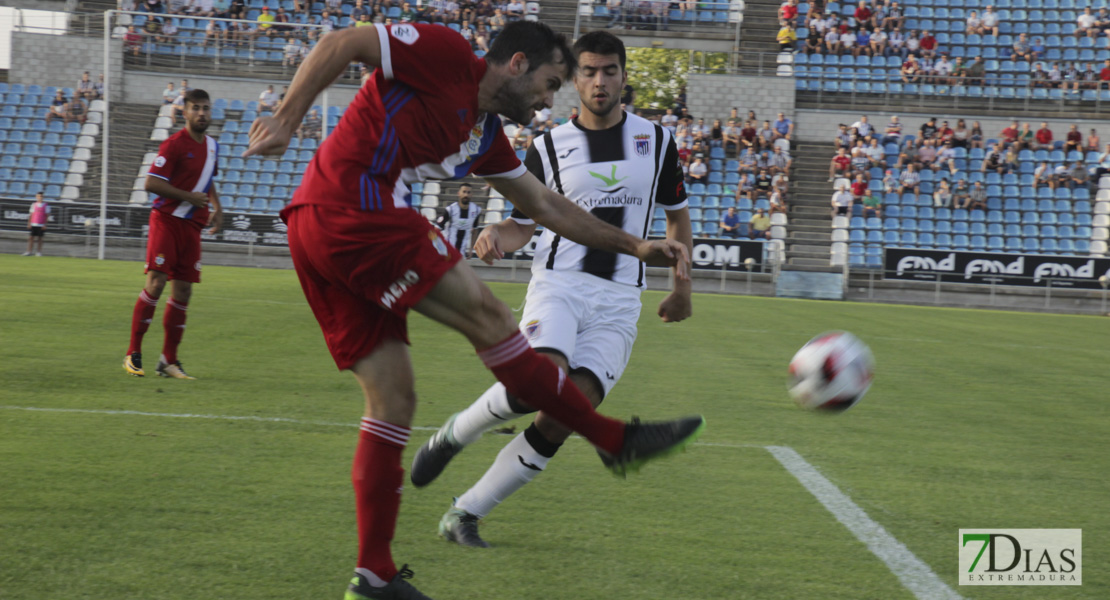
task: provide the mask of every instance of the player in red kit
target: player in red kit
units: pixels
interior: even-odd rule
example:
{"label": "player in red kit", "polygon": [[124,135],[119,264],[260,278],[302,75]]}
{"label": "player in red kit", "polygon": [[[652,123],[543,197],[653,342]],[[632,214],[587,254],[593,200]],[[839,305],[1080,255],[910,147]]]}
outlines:
{"label": "player in red kit", "polygon": [[212,234],[218,229],[221,217],[221,207],[214,180],[218,172],[218,145],[215,139],[204,134],[211,119],[211,101],[205,90],[193,89],[185,95],[184,114],[187,126],[160,144],[158,155],[148,171],[145,186],[146,191],[156,194],[150,217],[145,270],[146,283],[134,307],[130,343],[123,365],[127,372],[136,376],[144,376],[141,345],[167,281],[172,280],[171,293],[164,316],[165,340],[156,371],[160,376],[182,379],[195,379],[186,373],[177,357],[177,349],[182,339],[193,283],[199,283],[201,267],[201,229],[210,225]]}
{"label": "player in red kit", "polygon": [[586,246],[635,256],[652,265],[676,266],[677,277],[689,278],[686,246],[674,241],[647,242],[601,221],[545,186],[524,168],[501,129],[500,113],[521,124],[530,122],[536,110],[551,106],[555,92],[572,74],[575,62],[564,37],[540,23],[519,21],[504,28],[483,60],[474,56],[467,41],[449,28],[419,24],[377,25],[325,35],[296,74],[280,110],[253,123],[246,155],[283,153],[314,98],[356,60],[375,69],[310,164],[291,204],[283,211],[293,260],[302,286],[338,368],[352,372],[365,392],[365,410],[352,471],[358,521],[359,555],[347,598],[427,599],[407,581],[412,572],[394,565],[390,547],[398,514],[403,477],[401,454],[408,440],[416,401],[405,317],[411,308],[464,334],[478,351],[478,356],[511,393],[585,437],[597,447],[604,464],[619,475],[690,444],[705,426],[701,416],[660,423],[625,423],[602,416],[553,362],[534,351],[517,328],[510,309],[498,300],[441,234],[410,205],[409,185],[428,179],[456,179],[471,174],[481,176],[540,224]]}

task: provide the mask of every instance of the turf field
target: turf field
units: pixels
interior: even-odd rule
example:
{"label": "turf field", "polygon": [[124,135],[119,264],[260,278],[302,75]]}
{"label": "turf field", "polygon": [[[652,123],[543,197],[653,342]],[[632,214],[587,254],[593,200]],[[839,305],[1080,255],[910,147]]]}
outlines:
{"label": "turf field", "polygon": [[[710,424],[700,444],[623,482],[606,473],[587,443],[571,439],[543,475],[487,518],[481,532],[495,547],[486,551],[457,548],[436,538],[436,523],[452,499],[478,478],[508,438],[491,434],[462,454],[429,488],[406,490],[393,555],[415,570],[417,587],[436,599],[910,599],[915,595],[763,447],[791,447],[958,595],[981,599],[1109,598],[1110,411],[1107,404],[1110,320],[1099,318],[697,295],[693,320],[665,326],[653,314],[662,294],[649,291],[633,363],[602,409],[611,415],[655,418],[702,412]],[[362,402],[353,377],[336,372],[292,272],[208,267],[192,299],[181,358],[196,382],[130,378],[120,368],[142,275],[138,263],[0,256],[0,599],[50,598],[184,600],[340,599],[357,550],[349,469]],[[988,528],[1083,528],[1085,558],[1083,587],[957,587],[957,529]],[[841,416],[825,416],[798,411],[784,394],[785,365],[794,351],[814,334],[827,329],[849,329],[871,345],[878,363],[876,382],[864,402]],[[420,400],[415,425],[433,428],[493,382],[462,337],[418,316],[410,321]],[[160,347],[162,303],[145,344],[149,371]],[[493,286],[512,307],[522,303],[523,285]],[[406,461],[431,432],[415,430]]]}

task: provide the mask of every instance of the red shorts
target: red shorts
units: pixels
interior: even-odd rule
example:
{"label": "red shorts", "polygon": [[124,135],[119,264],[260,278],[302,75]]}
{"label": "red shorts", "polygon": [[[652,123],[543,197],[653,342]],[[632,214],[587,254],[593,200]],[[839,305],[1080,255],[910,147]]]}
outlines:
{"label": "red shorts", "polygon": [[144,273],[152,270],[166,273],[170,279],[199,283],[201,268],[201,230],[195,222],[166,214],[157,210],[152,210],[150,217],[146,261]]}
{"label": "red shorts", "polygon": [[408,344],[406,313],[433,289],[442,276],[460,260],[461,256],[426,219],[413,209],[389,209],[372,212],[318,205],[297,205],[282,213],[288,225],[288,240],[294,265],[309,304],[323,331],[326,343],[339,369],[348,369],[387,339],[398,339]]}

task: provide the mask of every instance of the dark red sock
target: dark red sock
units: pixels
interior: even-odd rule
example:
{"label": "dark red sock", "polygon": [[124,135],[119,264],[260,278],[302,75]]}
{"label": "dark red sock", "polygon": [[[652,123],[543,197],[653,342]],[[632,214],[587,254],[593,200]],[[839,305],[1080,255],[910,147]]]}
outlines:
{"label": "dark red sock", "polygon": [[403,471],[401,464],[402,453],[410,434],[410,428],[364,417],[361,423],[361,432],[352,469],[352,480],[356,498],[359,544],[357,568],[368,569],[384,581],[389,582],[397,573],[390,547],[394,534],[401,498]]}
{"label": "dark red sock", "polygon": [[165,336],[162,354],[166,361],[171,364],[177,362],[177,349],[183,337],[186,319],[187,303],[176,300],[171,297],[168,301],[164,316],[164,324]]}
{"label": "dark red sock", "polygon": [[131,330],[131,335],[129,348],[127,354],[131,354],[134,352],[141,352],[142,340],[150,325],[157,306],[158,298],[150,296],[144,288],[134,306]]}
{"label": "dark red sock", "polygon": [[554,363],[531,348],[522,334],[516,332],[508,338],[490,348],[477,352],[483,362],[506,387],[508,392],[530,406],[548,413],[558,421],[583,436],[597,447],[611,454],[617,454],[622,447],[624,434],[624,423],[601,415],[595,411],[591,403],[565,374]]}

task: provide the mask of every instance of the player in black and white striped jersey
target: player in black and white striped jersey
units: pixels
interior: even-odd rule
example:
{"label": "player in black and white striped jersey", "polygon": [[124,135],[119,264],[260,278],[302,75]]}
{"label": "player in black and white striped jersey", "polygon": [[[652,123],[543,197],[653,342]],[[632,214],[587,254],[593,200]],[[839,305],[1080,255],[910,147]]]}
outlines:
{"label": "player in black and white striped jersey", "polygon": [[443,231],[446,238],[457,250],[465,256],[470,256],[472,247],[471,234],[477,224],[482,211],[481,207],[471,201],[472,190],[470,184],[462,183],[458,190],[458,200],[447,207],[435,224]]}
{"label": "player in black and white striped jersey", "polygon": [[[620,93],[627,80],[623,42],[609,32],[599,31],[583,35],[573,47],[580,66],[574,80],[582,102],[579,117],[534,140],[524,164],[537,178],[599,218],[636,236],[646,236],[656,204],[667,210],[667,237],[691,247],[692,239],[683,175],[675,142],[668,129],[620,110]],[[579,245],[546,230],[538,240],[521,328],[537,352],[544,353],[565,370],[596,407],[624,373],[635,340],[646,274],[641,261]],[[488,546],[477,533],[477,521],[540,472],[571,432],[541,411],[530,427],[505,447],[485,475],[452,506],[440,523],[441,536],[467,546]],[[477,440],[484,430],[533,411],[497,384],[466,409],[452,417],[417,453],[410,473],[416,486],[429,484],[464,446]],[[517,209],[510,218],[481,232],[475,247],[476,254],[488,263],[524,246],[531,239],[537,224]],[[690,283],[676,280],[675,288],[656,311],[665,322],[681,321],[691,315]]]}

